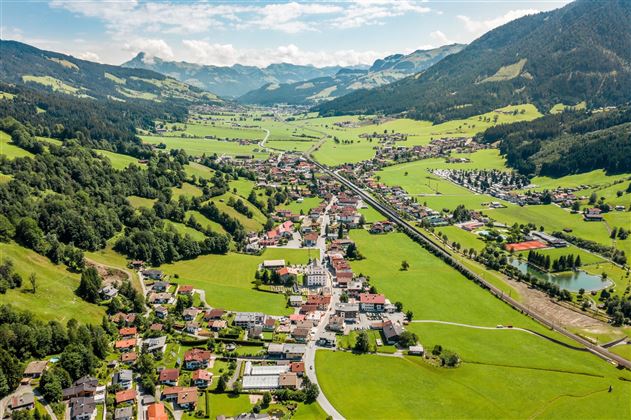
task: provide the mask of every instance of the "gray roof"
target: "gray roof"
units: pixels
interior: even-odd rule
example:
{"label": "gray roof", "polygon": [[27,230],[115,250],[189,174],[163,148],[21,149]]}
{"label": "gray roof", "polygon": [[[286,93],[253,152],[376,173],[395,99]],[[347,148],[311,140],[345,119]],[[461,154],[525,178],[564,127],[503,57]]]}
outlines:
{"label": "gray roof", "polygon": [[133,407],[131,406],[127,406],[129,407],[117,408],[115,411],[114,417],[115,419],[124,418],[129,418],[133,417]]}
{"label": "gray roof", "polygon": [[126,370],[122,370],[115,375],[114,378],[114,382],[115,384],[123,382],[131,382],[133,379],[133,372],[130,370],[124,369]]}

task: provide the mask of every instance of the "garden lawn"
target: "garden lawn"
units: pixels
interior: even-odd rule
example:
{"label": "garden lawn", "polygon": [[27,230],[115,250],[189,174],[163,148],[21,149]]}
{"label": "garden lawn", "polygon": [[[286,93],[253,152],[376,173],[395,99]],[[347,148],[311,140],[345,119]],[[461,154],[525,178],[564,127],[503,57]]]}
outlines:
{"label": "garden lawn", "polygon": [[326,419],[327,415],[317,402],[310,404],[306,404],[302,403],[298,405],[298,407],[294,413],[291,419],[299,420],[303,420]]}
{"label": "garden lawn", "polygon": [[282,204],[277,207],[280,209],[286,209],[290,210],[294,214],[300,214],[301,210],[304,214],[308,214],[309,210],[318,206],[323,200],[318,197],[308,197],[304,198],[302,202],[294,201],[288,204]]}
{"label": "garden lawn", "polygon": [[[0,243],[0,255],[2,260],[11,259],[17,272],[23,277],[22,287],[17,289],[9,289],[5,294],[0,294],[0,303],[12,305],[18,309],[30,311],[43,321],[56,320],[65,324],[69,319],[74,318],[81,322],[90,323],[100,323],[101,319],[105,312],[103,307],[85,302],[74,293],[79,284],[79,275],[68,271],[64,265],[55,265],[47,258],[38,254],[31,250],[13,243]],[[37,278],[36,294],[31,293],[31,286],[28,278],[31,273],[35,273]]]}
{"label": "garden lawn", "polygon": [[235,417],[241,413],[248,412],[251,408],[248,395],[242,394],[235,396],[231,394],[221,394],[209,393],[210,403],[210,418],[215,418],[221,415],[228,417]]}
{"label": "garden lawn", "polygon": [[[162,265],[160,269],[171,275],[170,280],[183,284],[190,284],[197,288],[205,290],[207,303],[213,307],[220,307],[228,310],[243,311],[259,311],[274,315],[282,315],[293,313],[293,308],[286,308],[286,300],[284,295],[254,290],[253,282],[255,271],[262,261],[268,259],[285,259],[287,263],[306,263],[308,259],[308,250],[294,250],[274,248],[269,248],[260,256],[232,253],[225,255],[207,255],[198,257],[193,260],[181,261],[171,264]],[[178,274],[180,278],[175,278],[173,274]]]}
{"label": "garden lawn", "polygon": [[[453,370],[429,366],[419,357],[400,358],[325,351],[316,352],[316,365],[318,380],[324,393],[338,411],[347,418],[382,418],[387,411],[387,417],[400,419],[425,418],[528,418],[537,417],[574,418],[628,418],[631,383],[618,380],[620,373],[594,356],[586,355],[590,370],[600,369],[600,377],[561,372],[481,364],[465,363]],[[505,356],[508,362],[516,352],[525,352],[520,348],[515,348]],[[583,359],[577,358],[575,364],[577,370],[585,371],[586,367],[577,362]],[[613,384],[614,392],[607,393],[608,386]],[[545,358],[548,354],[539,354]]]}

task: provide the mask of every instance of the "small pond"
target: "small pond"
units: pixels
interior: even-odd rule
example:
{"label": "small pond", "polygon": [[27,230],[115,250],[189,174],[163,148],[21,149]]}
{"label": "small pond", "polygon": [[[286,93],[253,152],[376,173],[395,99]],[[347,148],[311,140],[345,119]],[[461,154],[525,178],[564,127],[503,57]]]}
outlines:
{"label": "small pond", "polygon": [[587,291],[601,290],[612,285],[611,279],[604,280],[599,276],[587,273],[582,270],[558,273],[550,273],[544,272],[532,266],[526,261],[513,258],[509,263],[517,268],[524,274],[529,274],[538,279],[550,282],[557,284],[560,288],[565,289],[571,292],[578,292],[581,288]]}

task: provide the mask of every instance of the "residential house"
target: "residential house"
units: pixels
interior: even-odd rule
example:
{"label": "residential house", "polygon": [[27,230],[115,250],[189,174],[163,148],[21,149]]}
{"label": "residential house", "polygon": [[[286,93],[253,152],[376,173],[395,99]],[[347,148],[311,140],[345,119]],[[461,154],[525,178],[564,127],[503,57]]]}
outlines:
{"label": "residential house", "polygon": [[135,419],[132,406],[129,406],[125,407],[121,407],[116,409],[114,413],[114,420],[130,420]]}
{"label": "residential house", "polygon": [[175,368],[166,368],[159,371],[159,383],[163,385],[176,386],[179,378],[179,369]]}
{"label": "residential house", "polygon": [[194,321],[190,321],[185,323],[185,331],[190,334],[197,334],[200,328],[199,323]]}
{"label": "residential house", "polygon": [[164,281],[157,281],[153,283],[152,288],[153,291],[158,293],[167,291],[170,285],[168,282]]}
{"label": "residential house", "polygon": [[208,328],[212,331],[217,332],[226,328],[227,326],[227,321],[223,320],[213,320],[208,322]]}
{"label": "residential house", "polygon": [[122,339],[130,339],[134,337],[137,333],[137,329],[134,325],[134,327],[124,327],[120,329],[119,330],[119,334]]}
{"label": "residential house", "polygon": [[96,403],[93,397],[76,397],[69,400],[70,416],[69,416],[71,420],[89,420],[93,419],[96,413]]}
{"label": "residential house", "polygon": [[166,345],[166,336],[159,336],[161,337],[147,338],[142,341],[143,348],[143,352],[156,354],[157,353],[163,353],[165,349]]}
{"label": "residential house", "polygon": [[200,388],[204,388],[208,387],[212,379],[212,374],[206,370],[198,369],[192,373],[191,378],[192,384]]}
{"label": "residential house", "polygon": [[30,410],[34,408],[34,394],[31,392],[27,392],[19,395],[13,395],[10,400],[11,404],[10,406],[13,411],[24,410]]}
{"label": "residential house", "polygon": [[106,285],[106,286],[102,288],[99,292],[100,295],[103,300],[108,300],[114,298],[118,293],[118,289],[117,289],[111,285]]}
{"label": "residential house", "polygon": [[129,366],[133,365],[135,363],[137,359],[137,353],[132,351],[133,352],[128,352],[121,354],[120,359],[121,363],[122,363]]}
{"label": "residential house", "polygon": [[177,292],[178,294],[187,295],[192,295],[194,289],[192,285],[180,285],[178,288]]}
{"label": "residential house", "polygon": [[299,307],[302,305],[303,301],[302,296],[296,295],[291,295],[293,296],[289,296],[289,305],[292,307]]}
{"label": "residential house", "polygon": [[317,246],[317,241],[320,235],[316,232],[308,232],[310,233],[305,233],[303,236],[303,246],[308,247],[313,247]]}
{"label": "residential house", "polygon": [[183,312],[183,319],[186,321],[191,321],[195,320],[195,319],[200,312],[200,310],[196,308],[185,308]]}
{"label": "residential house", "polygon": [[327,326],[327,329],[331,331],[338,332],[343,332],[344,330],[344,326],[345,320],[342,316],[334,315],[329,317],[329,322]]}
{"label": "residential house", "polygon": [[299,376],[303,376],[305,372],[305,366],[304,362],[300,361],[301,362],[291,362],[290,365],[290,372],[294,373]]}
{"label": "residential house", "polygon": [[282,373],[279,377],[279,388],[297,389],[298,387],[299,380],[297,374],[292,372],[288,372],[286,373]]}
{"label": "residential house", "polygon": [[318,311],[326,311],[331,301],[331,295],[313,295],[307,295],[307,305],[315,305]]}
{"label": "residential house", "polygon": [[392,344],[398,341],[399,337],[403,331],[403,327],[397,322],[393,322],[390,320],[388,320],[383,323],[383,333],[384,337],[389,344]]}
{"label": "residential house", "polygon": [[137,391],[134,389],[126,389],[128,390],[124,390],[116,392],[115,397],[116,405],[121,404],[129,402],[133,403],[135,400],[137,395]]}
{"label": "residential house", "polygon": [[164,404],[160,403],[153,403],[148,406],[146,416],[146,420],[168,420],[168,415],[165,408]]}
{"label": "residential house", "polygon": [[359,304],[353,303],[340,303],[335,304],[335,315],[339,317],[347,323],[355,323],[359,315]]}
{"label": "residential house", "polygon": [[265,314],[258,312],[240,312],[235,315],[234,321],[234,325],[243,328],[247,328],[253,325],[258,325],[263,323],[265,318]]}
{"label": "residential house", "polygon": [[123,389],[127,389],[131,388],[133,381],[133,371],[125,369],[114,374],[112,382],[115,385],[119,386]]}
{"label": "residential house", "polygon": [[189,370],[194,370],[202,368],[207,368],[211,358],[211,351],[205,350],[195,348],[187,351],[184,356],[184,367]]}
{"label": "residential house", "polygon": [[306,343],[308,340],[310,333],[310,329],[308,328],[299,327],[294,329],[294,330],[291,334],[295,341],[299,343]]}
{"label": "residential house", "polygon": [[225,312],[223,309],[216,308],[209,311],[207,311],[204,315],[204,319],[205,321],[214,320],[219,320],[223,316]]}
{"label": "residential house", "polygon": [[164,273],[162,271],[153,269],[148,269],[150,270],[143,270],[142,272],[143,276],[149,278],[153,280],[160,280],[164,277]]}
{"label": "residential house", "polygon": [[33,361],[29,362],[23,374],[24,377],[37,378],[41,377],[43,373],[46,369],[48,363],[47,359],[43,361]]}
{"label": "residential house", "polygon": [[115,348],[120,351],[123,352],[128,352],[133,350],[136,345],[136,339],[134,338],[130,338],[132,339],[127,339],[119,340],[115,342]]}
{"label": "residential house", "polygon": [[162,306],[156,306],[154,309],[154,311],[157,317],[161,319],[166,319],[168,315],[168,310],[166,307]]}

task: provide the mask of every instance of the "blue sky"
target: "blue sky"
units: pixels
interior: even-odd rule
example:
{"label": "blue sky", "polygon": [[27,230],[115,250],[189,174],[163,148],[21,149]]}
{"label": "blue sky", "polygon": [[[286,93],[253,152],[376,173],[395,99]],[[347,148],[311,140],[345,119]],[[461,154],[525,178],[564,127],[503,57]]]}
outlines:
{"label": "blue sky", "polygon": [[105,63],[118,64],[129,59],[140,51],[165,59],[219,65],[241,64],[263,66],[277,62],[287,62],[320,66],[367,64],[385,55],[435,47],[454,42],[468,43],[489,30],[524,15],[562,7],[568,1],[420,1],[406,0],[256,1],[211,1],[120,0],[106,1],[72,0],[30,1],[1,0],[0,29],[2,39],[14,39],[46,49],[67,53],[82,58]]}

